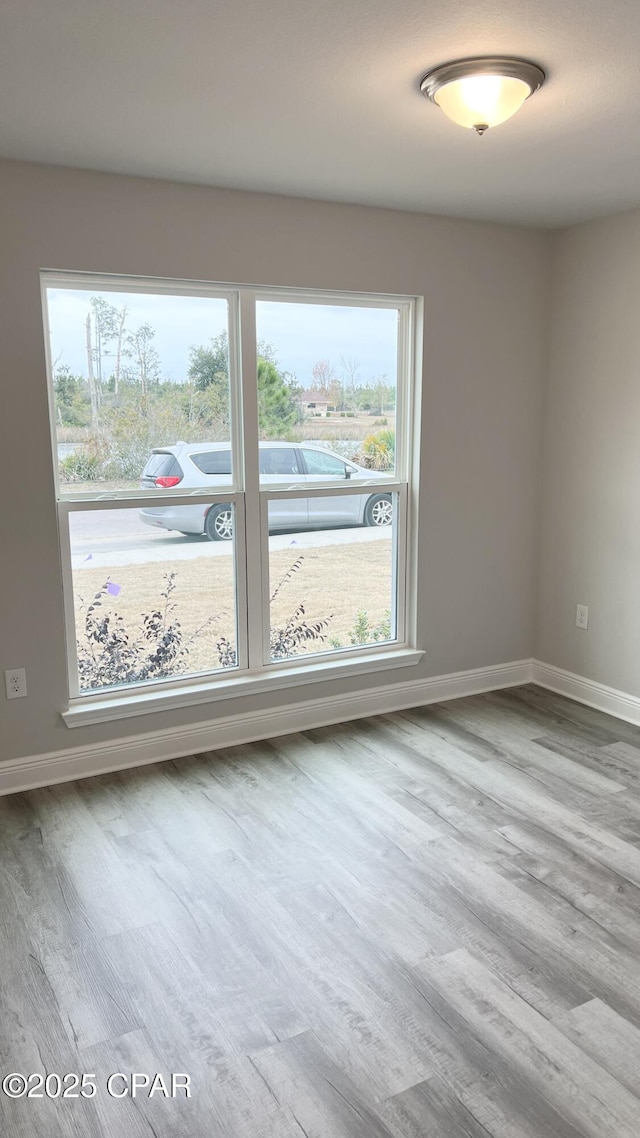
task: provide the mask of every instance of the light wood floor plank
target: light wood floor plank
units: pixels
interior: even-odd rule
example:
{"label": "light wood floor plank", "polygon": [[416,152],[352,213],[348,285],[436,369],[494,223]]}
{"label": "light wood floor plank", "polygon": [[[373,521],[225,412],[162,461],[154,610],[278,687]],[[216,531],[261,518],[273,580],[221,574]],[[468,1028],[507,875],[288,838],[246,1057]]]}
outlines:
{"label": "light wood floor plank", "polygon": [[[93,1100],[0,1100],[1,1138],[415,1138],[638,1138],[640,1129],[640,730],[531,686],[344,724],[0,799],[0,1073],[95,1071],[100,1091]],[[113,1071],[190,1074],[194,1096],[188,1100],[109,1099],[105,1081]]]}
{"label": "light wood floor plank", "polygon": [[554,1024],[569,1038],[636,1096],[640,1096],[640,1031],[601,1000],[595,999],[553,1019]]}
{"label": "light wood floor plank", "polygon": [[415,973],[428,985],[434,985],[465,1019],[471,1031],[493,1050],[497,1050],[507,1067],[511,1067],[555,1107],[558,1112],[590,1138],[636,1138],[640,1130],[640,1101],[552,1024],[533,1009],[488,969],[462,949],[438,959],[428,958]]}

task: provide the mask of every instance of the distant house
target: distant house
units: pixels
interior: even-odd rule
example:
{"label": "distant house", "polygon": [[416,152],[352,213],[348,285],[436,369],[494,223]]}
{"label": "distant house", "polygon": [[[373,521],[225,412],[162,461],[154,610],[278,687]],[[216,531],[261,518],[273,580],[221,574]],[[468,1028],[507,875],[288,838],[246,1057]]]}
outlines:
{"label": "distant house", "polygon": [[301,403],[303,414],[313,417],[315,416],[326,417],[329,412],[335,411],[335,404],[328,399],[327,396],[316,390],[303,391],[301,398]]}

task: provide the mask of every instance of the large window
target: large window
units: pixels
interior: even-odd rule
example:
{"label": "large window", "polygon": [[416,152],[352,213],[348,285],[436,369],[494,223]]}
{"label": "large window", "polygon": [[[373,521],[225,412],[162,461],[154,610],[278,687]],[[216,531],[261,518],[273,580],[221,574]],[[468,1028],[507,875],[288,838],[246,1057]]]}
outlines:
{"label": "large window", "polygon": [[216,689],[292,670],[311,675],[320,667],[402,654],[411,639],[406,617],[410,401],[414,304],[410,298],[299,294],[166,282],[43,274],[43,289],[67,633],[71,706],[115,694],[186,691],[196,683]]}

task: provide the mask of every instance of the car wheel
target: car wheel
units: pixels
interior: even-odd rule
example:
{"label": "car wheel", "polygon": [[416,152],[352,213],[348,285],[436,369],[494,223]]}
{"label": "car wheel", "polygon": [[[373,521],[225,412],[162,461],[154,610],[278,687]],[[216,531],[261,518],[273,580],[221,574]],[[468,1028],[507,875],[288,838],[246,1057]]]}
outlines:
{"label": "car wheel", "polygon": [[227,541],[232,539],[233,535],[233,523],[232,506],[219,504],[211,508],[207,514],[205,522],[205,534],[210,540],[217,541]]}
{"label": "car wheel", "polygon": [[393,517],[393,507],[390,495],[379,494],[371,497],[367,502],[365,507],[363,521],[366,526],[383,526],[391,524]]}

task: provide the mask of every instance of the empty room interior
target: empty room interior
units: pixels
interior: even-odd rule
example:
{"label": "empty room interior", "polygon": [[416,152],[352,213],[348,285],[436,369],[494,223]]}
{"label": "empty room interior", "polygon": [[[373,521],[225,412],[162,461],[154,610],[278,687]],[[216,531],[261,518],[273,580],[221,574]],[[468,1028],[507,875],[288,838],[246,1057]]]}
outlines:
{"label": "empty room interior", "polygon": [[640,1127],[640,11],[636,0],[531,0],[325,4],[146,0],[3,0],[0,6],[0,302],[2,519],[0,593],[0,1134],[15,1138],[639,1138]]}

